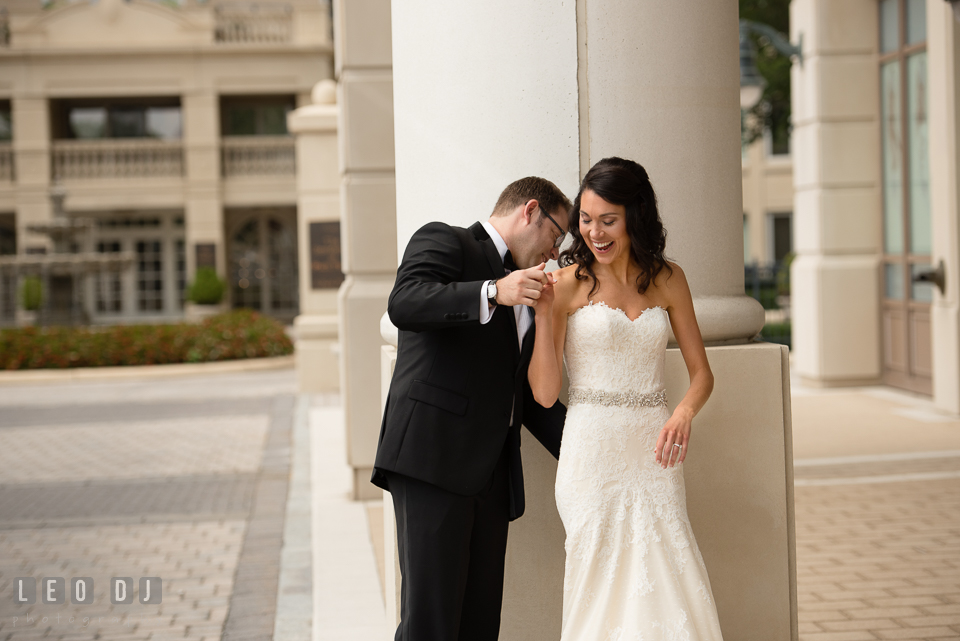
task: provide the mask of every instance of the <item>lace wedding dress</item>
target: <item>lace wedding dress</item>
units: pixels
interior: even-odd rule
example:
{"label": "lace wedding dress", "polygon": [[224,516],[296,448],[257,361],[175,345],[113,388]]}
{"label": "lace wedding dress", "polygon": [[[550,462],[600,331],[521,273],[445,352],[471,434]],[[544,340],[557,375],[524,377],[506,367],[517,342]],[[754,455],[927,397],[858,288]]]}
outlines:
{"label": "lace wedding dress", "polygon": [[680,466],[664,469],[655,461],[654,449],[663,425],[669,418],[662,381],[669,320],[666,310],[653,306],[632,322],[624,312],[601,303],[584,306],[569,317],[564,355],[570,381],[570,395],[556,481],[556,502],[566,533],[562,641],[699,641],[722,639],[708,576],[687,516],[683,478]]}

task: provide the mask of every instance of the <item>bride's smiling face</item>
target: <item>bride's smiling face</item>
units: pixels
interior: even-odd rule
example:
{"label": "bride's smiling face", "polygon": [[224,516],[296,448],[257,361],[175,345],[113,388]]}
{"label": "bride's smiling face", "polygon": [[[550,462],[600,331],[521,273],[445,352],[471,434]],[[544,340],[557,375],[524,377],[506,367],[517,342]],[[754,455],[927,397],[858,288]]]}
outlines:
{"label": "bride's smiling face", "polygon": [[629,256],[631,244],[626,225],[626,211],[624,206],[608,202],[591,190],[587,189],[581,194],[579,218],[579,232],[593,253],[598,263],[609,264],[621,256]]}

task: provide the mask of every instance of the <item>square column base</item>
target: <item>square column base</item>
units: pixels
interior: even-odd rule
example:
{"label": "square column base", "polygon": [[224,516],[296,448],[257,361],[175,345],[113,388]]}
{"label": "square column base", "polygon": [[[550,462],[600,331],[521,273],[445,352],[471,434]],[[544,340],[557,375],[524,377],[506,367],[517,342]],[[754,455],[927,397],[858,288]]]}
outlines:
{"label": "square column base", "polygon": [[[744,345],[714,347],[706,349],[716,382],[711,398],[695,420],[690,452],[683,466],[689,517],[709,574],[724,638],[760,641],[798,639],[791,419],[787,347],[765,343]],[[507,553],[500,641],[559,639],[562,620],[565,533],[553,499],[557,463],[525,429],[522,434],[526,505],[526,515],[511,524]],[[384,493],[385,553],[394,568],[385,585],[389,629],[398,623],[400,582],[397,571],[395,530],[389,495]],[[690,384],[679,349],[667,351],[665,382],[671,409],[675,408]]]}
{"label": "square column base", "polygon": [[297,377],[299,391],[305,393],[337,392],[340,387],[338,345],[338,317],[334,315],[299,315],[294,321],[296,336],[296,346],[295,353]]}

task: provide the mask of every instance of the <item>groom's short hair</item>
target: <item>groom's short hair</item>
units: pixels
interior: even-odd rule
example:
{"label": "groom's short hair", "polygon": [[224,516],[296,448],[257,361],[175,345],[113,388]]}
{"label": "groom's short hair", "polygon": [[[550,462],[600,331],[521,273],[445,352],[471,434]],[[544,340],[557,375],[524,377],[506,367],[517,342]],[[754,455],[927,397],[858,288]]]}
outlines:
{"label": "groom's short hair", "polygon": [[536,199],[546,212],[554,213],[561,209],[565,215],[571,207],[571,202],[555,184],[548,180],[538,177],[533,176],[520,179],[507,186],[500,195],[491,216],[507,216],[518,206],[522,205],[532,199]]}

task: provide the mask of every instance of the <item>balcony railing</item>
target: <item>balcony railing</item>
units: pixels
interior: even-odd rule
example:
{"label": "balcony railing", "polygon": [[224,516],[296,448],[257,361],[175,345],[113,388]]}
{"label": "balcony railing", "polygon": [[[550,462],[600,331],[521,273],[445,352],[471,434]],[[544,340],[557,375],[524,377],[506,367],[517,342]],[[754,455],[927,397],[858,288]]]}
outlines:
{"label": "balcony railing", "polygon": [[183,147],[179,141],[140,140],[62,140],[53,142],[52,150],[53,176],[58,179],[114,179],[168,177],[179,177],[183,175]]}
{"label": "balcony railing", "polygon": [[292,136],[235,136],[222,138],[222,168],[224,177],[249,176],[294,176],[296,171],[295,158],[295,144]]}
{"label": "balcony railing", "polygon": [[293,10],[290,5],[273,3],[225,3],[215,6],[215,40],[219,43],[262,43],[266,44],[290,42],[292,38]]}
{"label": "balcony railing", "polygon": [[14,170],[12,146],[10,143],[0,143],[0,182],[8,182],[14,180]]}

